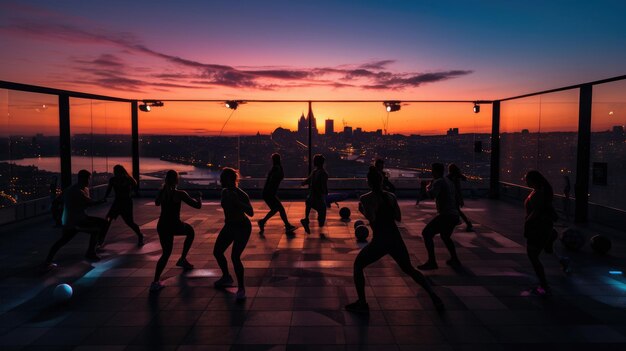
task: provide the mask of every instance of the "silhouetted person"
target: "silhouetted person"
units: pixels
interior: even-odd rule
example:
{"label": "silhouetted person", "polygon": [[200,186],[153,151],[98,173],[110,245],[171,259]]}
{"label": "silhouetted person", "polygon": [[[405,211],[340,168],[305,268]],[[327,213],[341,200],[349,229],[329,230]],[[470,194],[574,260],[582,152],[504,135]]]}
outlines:
{"label": "silhouetted person", "polygon": [[550,291],[543,266],[539,258],[540,253],[544,250],[552,253],[552,244],[556,237],[553,229],[553,224],[557,217],[553,204],[553,191],[552,187],[544,176],[539,172],[535,170],[531,170],[525,175],[527,185],[533,189],[524,202],[526,213],[524,228],[524,236],[527,240],[527,254],[535,272],[539,280],[539,286],[531,290],[531,293],[541,296],[549,295]]}
{"label": "silhouetted person", "polygon": [[459,218],[455,196],[454,184],[448,178],[444,177],[444,165],[440,163],[432,163],[432,172],[433,180],[426,186],[426,192],[428,196],[435,199],[437,211],[437,215],[429,222],[423,230],[422,234],[428,253],[428,261],[417,267],[422,270],[430,270],[438,268],[435,256],[435,252],[433,239],[436,234],[440,234],[442,240],[446,246],[450,253],[451,257],[446,263],[451,266],[459,266],[460,262],[457,256],[455,247],[451,238],[454,228],[459,223]]}
{"label": "silhouetted person", "polygon": [[237,171],[231,168],[224,168],[219,179],[223,188],[221,196],[221,204],[224,213],[225,223],[216,240],[213,253],[222,272],[222,277],[214,283],[215,288],[220,288],[232,285],[233,281],[228,269],[228,264],[224,254],[227,248],[232,244],[231,259],[237,277],[238,287],[236,295],[236,300],[242,300],[246,299],[244,279],[244,268],[241,257],[250,237],[252,228],[248,216],[253,216],[254,212],[248,196],[245,192],[238,187],[238,175]]}
{"label": "silhouetted person", "polygon": [[297,228],[289,223],[286,212],[280,200],[277,196],[277,192],[280,184],[284,177],[284,174],[280,156],[277,152],[271,155],[273,165],[267,176],[267,177],[262,194],[264,200],[270,209],[270,210],[265,217],[257,222],[259,226],[260,232],[262,235],[264,232],[264,226],[267,221],[278,212],[285,225],[285,230],[288,234]]}
{"label": "silhouetted person", "polygon": [[191,198],[187,192],[177,189],[179,178],[178,173],[174,170],[169,170],[166,174],[164,183],[155,200],[155,205],[161,207],[160,216],[157,225],[157,231],[162,249],[162,253],[157,263],[153,282],[150,287],[150,291],[154,292],[160,290],[165,287],[160,277],[172,252],[174,236],[185,236],[185,239],[181,256],[176,265],[186,270],[193,269],[193,265],[186,258],[195,237],[195,232],[192,226],[180,220],[181,203],[183,202],[196,209],[200,209],[202,205],[200,193],[196,199]]}
{"label": "silhouetted person", "polygon": [[405,273],[426,290],[437,310],[442,310],[444,306],[442,300],[437,296],[424,276],[411,265],[409,253],[395,221],[401,221],[401,213],[395,196],[391,193],[383,190],[383,178],[379,170],[375,167],[370,167],[367,177],[371,191],[360,197],[359,210],[368,220],[373,231],[373,239],[359,253],[354,262],[354,281],[359,300],[344,307],[349,311],[358,312],[369,312],[369,307],[366,301],[365,290],[365,280],[363,272],[364,268],[382,258],[387,254],[391,256]]}
{"label": "silhouetted person", "polygon": [[449,165],[447,178],[454,184],[456,205],[457,205],[457,210],[461,218],[466,224],[466,231],[469,232],[473,231],[473,227],[471,221],[467,217],[461,210],[464,204],[460,181],[466,181],[467,177],[461,173],[460,168],[453,163]]}
{"label": "silhouetted person", "polygon": [[99,262],[100,258],[96,253],[96,245],[99,240],[105,236],[108,228],[108,222],[104,219],[86,215],[85,210],[89,207],[103,203],[105,201],[95,201],[91,199],[88,188],[91,174],[88,170],[80,170],[77,175],[77,182],[63,191],[62,237],[54,243],[49,252],[45,262],[49,269],[57,266],[52,263],[54,257],[58,250],[70,241],[79,232],[86,232],[90,234],[90,238],[88,248],[85,257],[90,260]]}
{"label": "silhouetted person", "polygon": [[144,237],[140,230],[139,226],[135,223],[133,213],[133,201],[130,193],[136,188],[137,184],[136,180],[130,176],[124,167],[118,164],[113,167],[114,176],[110,178],[104,198],[106,199],[110,194],[113,189],[115,192],[115,198],[106,218],[110,223],[119,216],[121,216],[125,223],[134,231],[137,236],[137,246],[144,246]]}
{"label": "silhouetted person", "polygon": [[305,204],[305,218],[301,219],[301,222],[307,234],[310,234],[309,220],[309,216],[311,209],[315,209],[318,214],[318,223],[320,227],[324,226],[327,208],[325,199],[328,192],[327,181],[328,183],[328,174],[324,168],[325,158],[320,154],[316,154],[313,159],[313,163],[315,168],[307,178],[302,183],[302,185],[309,185],[309,192]]}
{"label": "silhouetted person", "polygon": [[396,188],[395,187],[390,181],[388,175],[384,170],[384,160],[379,158],[375,160],[375,168],[380,172],[383,179],[383,190],[393,193],[395,193]]}

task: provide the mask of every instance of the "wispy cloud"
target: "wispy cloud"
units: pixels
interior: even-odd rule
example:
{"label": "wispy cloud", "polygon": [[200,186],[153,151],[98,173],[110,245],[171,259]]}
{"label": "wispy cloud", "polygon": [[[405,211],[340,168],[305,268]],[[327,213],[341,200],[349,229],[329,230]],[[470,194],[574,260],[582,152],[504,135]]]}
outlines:
{"label": "wispy cloud", "polygon": [[[345,64],[334,67],[236,67],[221,64],[201,62],[155,50],[144,45],[139,38],[130,33],[109,31],[83,28],[62,23],[19,19],[0,26],[0,35],[19,36],[49,41],[53,40],[76,45],[92,45],[101,48],[102,53],[93,57],[71,57],[71,69],[82,74],[74,83],[95,85],[140,92],[149,89],[165,89],[172,88],[205,89],[211,87],[223,87],[268,90],[277,90],[283,88],[324,86],[331,88],[351,88],[385,90],[400,90],[460,77],[471,74],[473,70],[446,70],[431,72],[398,72],[389,68],[397,61],[390,59],[381,59],[363,63]],[[136,62],[136,56],[144,56],[152,61],[156,59],[163,64],[148,68],[134,67],[122,58],[134,56],[132,61]]]}

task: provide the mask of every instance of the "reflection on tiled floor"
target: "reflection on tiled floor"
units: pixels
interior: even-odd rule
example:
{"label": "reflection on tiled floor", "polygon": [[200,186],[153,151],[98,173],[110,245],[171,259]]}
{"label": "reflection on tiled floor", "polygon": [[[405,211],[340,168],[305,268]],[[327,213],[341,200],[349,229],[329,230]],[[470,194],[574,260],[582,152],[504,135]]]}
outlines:
{"label": "reflection on tiled floor", "polygon": [[[609,270],[625,270],[626,233],[589,227],[587,233],[600,231],[614,238],[610,256],[594,256],[587,245],[579,253],[562,252],[572,257],[574,272],[566,277],[554,257],[542,257],[555,295],[549,299],[521,296],[535,281],[521,236],[522,208],[505,203],[485,200],[467,200],[467,214],[477,222],[475,232],[465,232],[460,225],[454,235],[463,267],[454,271],[445,265],[448,255],[439,238],[435,238],[440,269],[426,273],[446,303],[447,311],[438,315],[423,291],[398,269],[390,258],[385,258],[366,269],[368,302],[372,311],[368,318],[343,311],[343,306],[357,296],[352,283],[352,264],[362,245],[354,239],[353,221],[361,218],[355,201],[341,204],[352,209],[352,222],[341,222],[336,206],[329,211],[328,225],[320,231],[314,223],[311,236],[298,229],[294,237],[285,236],[278,216],[267,223],[265,236],[259,236],[256,225],[244,255],[248,299],[240,305],[234,301],[234,290],[218,291],[211,286],[220,274],[211,251],[223,217],[217,202],[207,202],[201,210],[184,208],[183,218],[196,229],[196,238],[189,259],[197,268],[185,274],[174,266],[182,245],[182,238],[176,239],[174,253],[164,274],[168,287],[154,297],[147,292],[160,251],[155,227],[158,210],[146,199],[138,199],[135,208],[136,218],[150,242],[137,250],[132,232],[119,220],[113,226],[100,262],[92,265],[82,259],[88,236],[79,236],[58,253],[59,269],[42,275],[37,270],[50,245],[60,233],[46,218],[0,228],[0,349],[83,350],[169,349],[188,350],[530,350],[624,349],[626,345],[626,276],[608,274]],[[415,266],[426,259],[420,232],[435,210],[431,202],[422,202],[418,208],[410,201],[403,201],[401,230]],[[72,285],[75,294],[68,304],[56,305],[52,298],[52,289],[61,282]],[[304,211],[303,202],[285,202],[290,219],[296,224]],[[257,219],[267,210],[263,202],[254,202]],[[93,211],[101,215],[107,210],[103,206]]]}

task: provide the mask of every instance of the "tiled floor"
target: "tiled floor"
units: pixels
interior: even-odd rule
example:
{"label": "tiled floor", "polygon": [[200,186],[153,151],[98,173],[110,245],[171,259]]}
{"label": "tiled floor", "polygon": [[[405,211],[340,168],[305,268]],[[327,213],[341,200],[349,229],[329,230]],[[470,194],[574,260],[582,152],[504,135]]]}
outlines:
{"label": "tiled floor", "polygon": [[[0,349],[55,350],[171,350],[530,350],[626,349],[626,276],[608,274],[609,270],[625,270],[626,233],[595,227],[585,229],[587,234],[601,232],[613,237],[613,248],[609,256],[595,256],[587,246],[575,254],[556,247],[572,258],[574,271],[568,276],[562,273],[555,257],[542,256],[555,295],[549,299],[521,296],[535,281],[520,234],[522,209],[516,205],[485,200],[467,200],[467,215],[477,222],[476,232],[466,233],[460,225],[454,237],[464,267],[456,270],[446,267],[447,252],[437,237],[436,242],[440,269],[426,273],[446,303],[447,310],[439,315],[421,289],[398,269],[390,258],[385,258],[366,269],[368,301],[371,309],[369,317],[347,313],[342,307],[356,296],[352,281],[352,263],[361,246],[354,238],[353,221],[360,218],[355,201],[341,204],[352,209],[352,222],[340,222],[337,207],[329,211],[328,225],[321,232],[315,224],[309,236],[300,227],[293,238],[285,236],[278,217],[267,223],[265,236],[259,236],[256,225],[244,255],[248,298],[244,303],[235,303],[233,290],[219,291],[211,286],[220,274],[211,251],[223,217],[217,202],[208,201],[200,211],[184,207],[183,218],[196,229],[196,238],[189,259],[197,268],[185,274],[174,266],[183,241],[177,238],[174,253],[164,275],[167,287],[154,297],[147,292],[160,251],[155,227],[158,210],[146,199],[138,199],[135,208],[136,218],[150,242],[137,250],[132,232],[119,220],[113,225],[100,263],[90,264],[82,259],[88,236],[79,236],[58,253],[59,269],[42,275],[37,270],[51,243],[60,235],[46,217],[0,228]],[[434,212],[433,202],[423,202],[418,208],[411,201],[403,201],[401,230],[415,266],[426,259],[420,232]],[[54,304],[52,289],[61,282],[71,284],[75,294],[67,304]],[[303,202],[285,202],[290,217],[295,224],[304,212]],[[265,204],[254,201],[257,219],[266,212]],[[102,215],[107,208],[95,208],[94,213]]]}

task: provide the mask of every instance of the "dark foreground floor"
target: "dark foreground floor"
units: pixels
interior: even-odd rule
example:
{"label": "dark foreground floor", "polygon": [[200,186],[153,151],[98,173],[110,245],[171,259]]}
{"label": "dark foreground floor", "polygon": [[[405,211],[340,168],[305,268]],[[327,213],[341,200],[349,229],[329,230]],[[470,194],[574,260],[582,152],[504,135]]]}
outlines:
{"label": "dark foreground floor", "polygon": [[[189,259],[197,268],[186,274],[174,266],[183,241],[177,238],[173,256],[164,275],[168,287],[153,297],[147,292],[160,251],[155,227],[158,210],[147,199],[136,200],[135,215],[150,243],[137,250],[133,233],[119,220],[113,225],[100,263],[90,264],[82,259],[88,236],[79,236],[57,255],[60,268],[42,276],[36,271],[51,243],[60,235],[47,218],[0,228],[0,350],[132,350],[136,349],[219,350],[539,350],[626,349],[626,276],[609,274],[609,270],[625,270],[626,233],[588,227],[587,236],[600,231],[614,238],[612,252],[607,256],[594,255],[587,244],[579,253],[566,252],[573,260],[573,272],[566,277],[554,257],[542,256],[555,293],[551,299],[521,296],[535,282],[520,235],[522,208],[501,202],[468,201],[466,213],[477,222],[475,233],[466,233],[460,225],[454,236],[464,267],[456,271],[445,266],[448,256],[440,240],[436,238],[440,270],[427,272],[448,307],[440,316],[422,291],[386,257],[366,270],[370,312],[369,319],[343,311],[343,305],[356,299],[352,279],[352,263],[361,246],[354,240],[353,222],[340,222],[337,208],[330,209],[328,224],[321,234],[316,225],[309,237],[299,228],[294,239],[285,236],[278,218],[269,221],[264,238],[258,235],[256,224],[244,256],[249,297],[245,303],[235,304],[233,291],[217,291],[211,286],[220,274],[211,251],[223,217],[217,202],[207,202],[200,211],[184,207],[184,219],[196,228],[196,238]],[[422,203],[419,208],[407,201],[401,204],[404,216],[401,229],[415,265],[424,261],[425,253],[420,232],[434,211],[433,203]],[[75,294],[66,305],[55,305],[51,292],[58,283],[71,283]],[[285,203],[290,217],[296,224],[304,211],[303,202]],[[257,218],[267,210],[263,202],[254,202]],[[362,217],[356,213],[356,202],[349,202],[353,221]],[[93,211],[101,215],[107,210],[104,206]]]}

